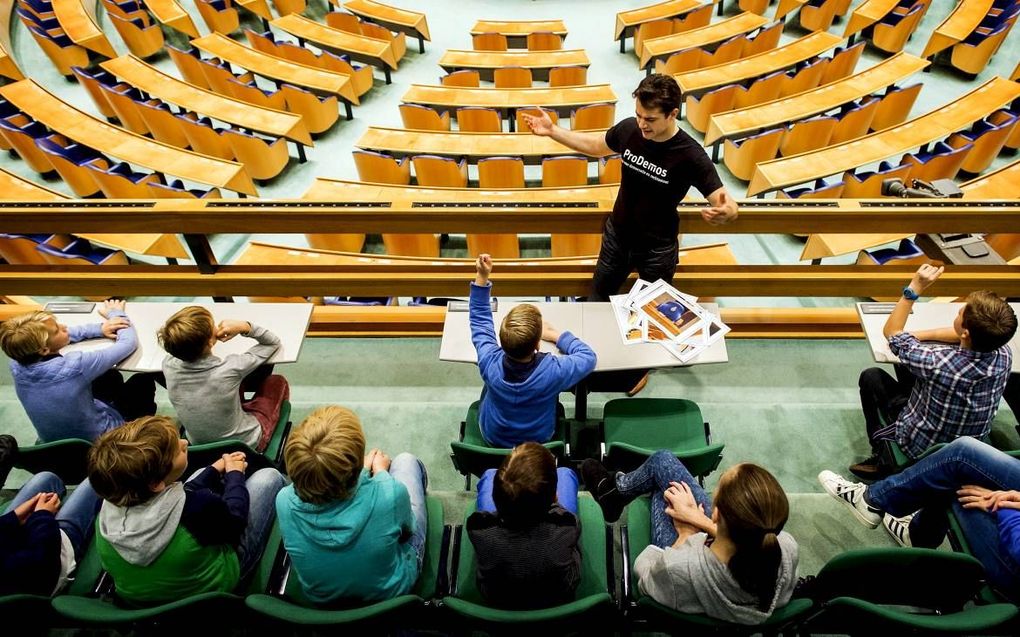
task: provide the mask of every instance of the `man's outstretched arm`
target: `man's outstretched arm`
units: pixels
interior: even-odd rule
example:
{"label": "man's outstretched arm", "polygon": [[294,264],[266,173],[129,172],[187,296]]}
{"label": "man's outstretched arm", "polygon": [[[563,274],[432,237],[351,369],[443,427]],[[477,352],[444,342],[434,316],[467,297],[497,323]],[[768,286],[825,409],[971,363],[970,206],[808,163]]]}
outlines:
{"label": "man's outstretched arm", "polygon": [[541,117],[524,114],[523,118],[534,135],[550,137],[556,141],[572,149],[594,157],[602,157],[615,153],[605,141],[605,132],[583,132],[568,130],[553,124],[548,114],[543,112]]}

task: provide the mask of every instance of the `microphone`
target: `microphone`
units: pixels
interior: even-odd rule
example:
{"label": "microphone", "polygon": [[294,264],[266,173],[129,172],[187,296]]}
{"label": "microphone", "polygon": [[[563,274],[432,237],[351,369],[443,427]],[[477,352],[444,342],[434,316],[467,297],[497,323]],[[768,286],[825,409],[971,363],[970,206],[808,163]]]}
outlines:
{"label": "microphone", "polygon": [[926,188],[911,188],[906,186],[901,179],[895,179],[887,179],[882,182],[881,189],[881,195],[888,196],[906,198],[924,198],[943,197],[945,196],[929,184],[915,179],[915,185],[922,185]]}

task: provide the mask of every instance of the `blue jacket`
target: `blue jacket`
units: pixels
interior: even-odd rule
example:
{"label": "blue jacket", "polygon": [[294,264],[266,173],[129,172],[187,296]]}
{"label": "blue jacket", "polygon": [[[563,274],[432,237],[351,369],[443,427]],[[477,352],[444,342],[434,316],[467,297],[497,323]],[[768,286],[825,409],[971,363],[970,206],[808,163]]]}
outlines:
{"label": "blue jacket", "polygon": [[371,476],[367,470],[362,470],[355,492],[349,499],[322,504],[303,502],[290,484],[277,493],[276,510],[283,541],[306,597],[316,603],[325,603],[337,600],[372,602],[386,600],[410,592],[418,576],[417,554],[408,540],[416,527],[406,487],[384,471]]}
{"label": "blue jacket", "polygon": [[544,442],[550,440],[555,430],[558,395],[573,386],[594,370],[596,363],[596,356],[593,350],[568,331],[562,333],[556,345],[566,356],[543,356],[531,374],[523,382],[511,382],[505,379],[504,361],[507,357],[497,341],[489,301],[491,286],[479,286],[472,283],[469,304],[472,341],[476,349],[480,374],[485,384],[479,412],[480,427],[484,438],[492,446],[511,447],[527,441]]}
{"label": "blue jacket", "polygon": [[[122,424],[124,420],[118,411],[112,406],[93,398],[91,383],[133,352],[137,346],[137,335],[134,327],[130,326],[117,332],[116,341],[112,346],[98,350],[57,355],[26,365],[11,360],[10,366],[17,395],[36,430],[40,441],[46,442],[71,438],[94,440],[103,433]],[[102,338],[101,323],[68,327],[71,343],[94,338]],[[109,312],[109,317],[126,316],[122,311]]]}

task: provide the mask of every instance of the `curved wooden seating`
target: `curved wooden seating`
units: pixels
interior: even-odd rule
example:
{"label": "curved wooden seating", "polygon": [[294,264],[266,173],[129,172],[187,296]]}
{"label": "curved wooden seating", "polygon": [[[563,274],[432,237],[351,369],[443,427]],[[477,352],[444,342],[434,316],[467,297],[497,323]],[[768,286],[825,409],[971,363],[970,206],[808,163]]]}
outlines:
{"label": "curved wooden seating", "polygon": [[7,146],[26,162],[29,168],[40,174],[45,174],[53,172],[54,168],[49,158],[35,145],[35,140],[47,136],[48,132],[45,126],[32,120],[21,112],[1,119],[0,122],[0,134],[7,141]]}
{"label": "curved wooden seating", "polygon": [[569,66],[589,67],[590,61],[586,52],[582,49],[535,52],[518,50],[504,51],[451,50],[444,52],[438,63],[447,72],[465,69],[477,70],[486,80],[492,80],[494,69],[505,67],[520,67],[530,69],[535,80],[549,80],[549,70],[554,67]]}
{"label": "curved wooden seating", "polygon": [[[480,189],[494,189],[525,188],[524,163],[520,157],[489,157],[479,159],[477,163],[478,169],[478,183]],[[472,255],[477,252],[468,250]]]}
{"label": "curved wooden seating", "polygon": [[232,129],[223,130],[222,135],[233,150],[233,156],[244,165],[249,175],[255,180],[268,180],[280,174],[286,167],[290,159],[285,138],[279,138],[272,140],[268,140],[246,133]]}
{"label": "curved wooden seating", "polygon": [[961,129],[1001,108],[1020,96],[1020,85],[1000,77],[993,77],[979,87],[948,104],[907,122],[867,136],[855,141],[792,157],[759,164],[748,188],[748,195],[751,196],[779,188],[811,181],[832,174],[878,161],[896,154],[913,150],[942,138],[954,131]]}
{"label": "curved wooden seating", "polygon": [[588,67],[583,65],[574,65],[570,66],[556,66],[548,70],[548,79],[550,87],[581,86],[588,83],[587,75]]}
{"label": "curved wooden seating", "polygon": [[711,116],[705,138],[705,145],[714,144],[723,139],[738,138],[755,131],[771,128],[826,112],[852,102],[897,83],[928,66],[929,62],[905,53],[899,53],[867,69],[836,82],[830,83],[797,95],[735,111],[716,113]]}
{"label": "curved wooden seating", "polygon": [[[283,97],[286,103],[288,111],[301,115],[302,119],[310,132],[316,134],[327,130],[339,119],[338,100],[337,96],[325,96],[321,98],[312,92],[290,84],[284,84],[279,92]],[[349,103],[344,105],[349,108]]]}
{"label": "curved wooden seating", "polygon": [[437,204],[454,202],[458,204],[495,204],[499,203],[549,205],[553,204],[574,205],[590,205],[602,212],[611,211],[618,191],[618,185],[609,185],[557,188],[499,189],[469,188],[463,189],[439,188],[425,188],[318,177],[303,197],[309,199],[359,201],[388,204],[394,207],[408,208],[415,204]]}
{"label": "curved wooden seating", "polygon": [[180,123],[167,104],[157,99],[153,99],[137,103],[137,111],[151,132],[153,137],[162,142],[181,148],[189,148],[191,143]]}
{"label": "curved wooden seating", "polygon": [[[406,41],[403,33],[395,33],[383,26],[371,22],[363,21],[353,15],[334,12],[325,14],[325,22],[329,27],[365,37],[383,41],[390,43],[394,59],[398,62],[402,59],[406,51]],[[354,23],[339,17],[354,17]]]}
{"label": "curved wooden seating", "polygon": [[[410,171],[411,165],[407,157],[399,160],[383,153],[354,150],[352,153],[355,165],[361,180],[370,182],[403,185],[410,184],[411,175]],[[304,198],[322,198],[320,197],[310,197],[307,192]]]}
{"label": "curved wooden seating", "polygon": [[530,51],[546,51],[561,50],[563,47],[563,37],[555,33],[543,31],[528,33],[526,37],[526,48]]}
{"label": "curved wooden seating", "polygon": [[692,48],[704,48],[724,41],[738,35],[744,35],[767,24],[769,20],[753,13],[745,12],[707,26],[644,41],[639,61],[639,68],[644,68],[654,61],[665,58],[675,52]]}
{"label": "curved wooden seating", "polygon": [[841,46],[835,49],[829,64],[826,68],[820,81],[820,84],[826,84],[843,78],[852,74],[863,53],[864,47],[864,42],[860,42],[849,46],[841,50]]}
{"label": "curved wooden seating", "polygon": [[747,40],[744,44],[740,57],[749,57],[775,48],[778,46],[785,24],[782,20],[761,28],[754,36],[748,36]]}
{"label": "curved wooden seating", "polygon": [[493,70],[493,80],[495,88],[531,88],[533,84],[533,80],[531,70],[523,67],[504,67]]}
{"label": "curved wooden seating", "polygon": [[988,14],[995,0],[959,0],[954,9],[933,32],[925,46],[920,57],[929,58],[962,41],[973,32]]}
{"label": "curved wooden seating", "polygon": [[728,169],[739,179],[749,181],[758,163],[774,158],[778,152],[784,133],[783,129],[774,129],[737,141],[725,140],[724,145],[723,160]]}
{"label": "curved wooden seating", "polygon": [[369,126],[354,145],[359,148],[385,152],[395,156],[401,156],[425,154],[472,158],[509,155],[523,157],[526,163],[539,163],[543,157],[558,155],[573,155],[577,152],[549,138],[536,136],[529,133],[480,133],[417,131]]}
{"label": "curved wooden seating", "polygon": [[397,68],[397,59],[391,42],[354,34],[327,26],[304,17],[299,14],[290,14],[271,21],[273,26],[296,37],[301,41],[308,41],[321,48],[350,56],[351,59],[379,67],[384,72],[387,83],[391,83],[390,71]]}
{"label": "curved wooden seating", "polygon": [[615,104],[594,104],[580,107],[570,113],[570,125],[572,130],[588,130],[607,129],[613,126],[615,119]]}
{"label": "curved wooden seating", "polygon": [[977,174],[982,172],[990,166],[1006,143],[1008,139],[1017,129],[1018,117],[1008,111],[999,111],[991,115],[984,121],[978,122],[972,130],[956,132],[945,141],[951,147],[958,148],[972,142],[974,146],[967,155],[960,167],[962,171],[971,174]]}
{"label": "curved wooden seating", "polygon": [[466,160],[432,155],[415,155],[411,160],[417,182],[420,186],[431,187],[442,187],[463,188],[467,187],[468,176]]}
{"label": "curved wooden seating", "polygon": [[809,31],[827,31],[831,26],[836,14],[838,4],[840,4],[840,0],[810,0],[802,6],[798,17],[801,27]]}
{"label": "curved wooden seating", "polygon": [[878,22],[873,27],[871,40],[874,46],[884,51],[892,53],[902,51],[908,40],[913,34],[919,25],[927,9],[927,5],[919,3],[913,6],[907,13],[891,22],[887,22],[888,18]]}
{"label": "curved wooden seating", "polygon": [[254,185],[241,164],[219,160],[179,149],[134,134],[88,115],[57,98],[33,81],[29,79],[0,87],[0,94],[30,116],[56,132],[87,146],[134,164],[196,182],[220,187],[251,195],[257,195]]}
{"label": "curved wooden seating", "polygon": [[404,127],[408,129],[450,131],[450,115],[448,111],[440,112],[428,107],[415,104],[400,104],[399,109]]}
{"label": "curved wooden seating", "polygon": [[998,50],[1018,19],[1014,15],[1012,19],[1005,20],[988,33],[982,33],[980,29],[953,47],[950,56],[950,62],[952,66],[975,76],[985,68],[991,58]]}
{"label": "curved wooden seating", "polygon": [[82,0],[50,0],[54,13],[61,27],[70,39],[77,45],[107,57],[116,57],[117,54],[96,21],[94,12],[95,4],[91,3],[91,11],[83,4]]}
{"label": "curved wooden seating", "polygon": [[496,52],[504,52],[508,50],[508,42],[506,36],[498,33],[480,33],[472,35],[472,43],[473,49],[477,51]]}
{"label": "curved wooden seating", "polygon": [[180,4],[177,0],[144,0],[146,7],[152,14],[158,22],[191,38],[201,37],[190,15]]}
{"label": "curved wooden seating", "polygon": [[566,38],[567,30],[562,20],[532,20],[510,21],[488,20],[477,20],[469,32],[472,36],[483,33],[499,33],[507,38],[509,47],[516,48],[522,48],[526,46],[527,36],[532,33],[545,32],[552,33],[558,36],[561,40]]}
{"label": "curved wooden seating", "polygon": [[837,46],[843,40],[839,36],[826,32],[814,32],[779,48],[729,63],[724,66],[709,67],[674,75],[684,96],[696,96],[714,88],[745,81],[794,66],[798,63],[823,53]]}
{"label": "curved wooden seating", "polygon": [[373,87],[374,79],[372,67],[368,65],[357,67],[344,57],[325,51],[318,54],[309,49],[288,41],[277,41],[273,39],[271,32],[257,33],[246,28],[244,32],[249,44],[253,48],[269,55],[286,59],[296,63],[319,68],[345,75],[350,78],[355,94],[361,97]]}
{"label": "curved wooden seating", "polygon": [[15,0],[8,0],[0,5],[0,75],[7,78],[17,81],[25,78],[12,56],[13,51],[10,37],[11,19],[12,11],[15,4]]}
{"label": "curved wooden seating", "polygon": [[[149,57],[163,50],[164,44],[164,38],[159,26],[150,22],[147,17],[130,20],[124,19],[110,12],[109,17],[118,32],[133,55],[143,58]],[[145,16],[144,12],[136,12],[138,16]]]}
{"label": "curved wooden seating", "polygon": [[904,87],[893,87],[883,95],[872,120],[871,129],[876,132],[881,131],[904,122],[907,118],[923,85],[919,83]]}
{"label": "curved wooden seating", "polygon": [[[399,31],[419,40],[419,51],[424,54],[424,41],[430,41],[430,35],[425,14],[380,3],[369,0],[349,0],[343,4],[343,9],[361,17],[369,19],[376,23],[381,24],[392,30]],[[338,4],[340,0],[331,0]]]}
{"label": "curved wooden seating", "polygon": [[480,72],[475,70],[458,70],[450,73],[441,77],[440,80],[442,86],[476,88],[480,87]]}
{"label": "curved wooden seating", "polygon": [[874,24],[879,21],[897,7],[901,0],[865,0],[862,4],[855,8],[847,22],[843,35],[852,39],[854,35]]}
{"label": "curved wooden seating", "polygon": [[58,134],[47,138],[43,138],[34,140],[39,149],[45,154],[56,171],[77,197],[89,197],[101,190],[83,164],[100,157],[99,153],[76,144],[66,144]]}
{"label": "curved wooden seating", "polygon": [[620,52],[623,53],[625,49],[625,40],[633,35],[638,26],[646,22],[663,19],[679,17],[699,8],[703,3],[699,0],[668,0],[659,3],[616,13],[614,40],[620,40]]}
{"label": "curved wooden seating", "polygon": [[618,154],[604,157],[598,159],[598,184],[619,184],[622,178],[622,159]]}
{"label": "curved wooden seating", "polygon": [[828,146],[838,121],[835,117],[816,117],[796,122],[784,133],[779,149],[779,155],[784,156],[790,156]]}
{"label": "curved wooden seating", "polygon": [[496,109],[476,107],[463,107],[456,110],[456,117],[459,131],[466,132],[491,133],[498,133],[502,131],[502,120],[500,114]]}
{"label": "curved wooden seating", "polygon": [[468,88],[412,84],[400,101],[451,109],[466,106],[474,106],[501,109],[505,111],[523,107],[540,106],[556,110],[562,115],[567,114],[570,109],[590,104],[601,103],[616,103],[616,96],[609,84],[602,84],[571,87],[516,89]]}
{"label": "curved wooden seating", "polygon": [[234,32],[239,28],[240,20],[237,9],[232,6],[231,0],[195,0],[195,4],[203,20],[212,32],[228,35]]}
{"label": "curved wooden seating", "polygon": [[122,56],[102,63],[103,68],[129,84],[149,95],[187,110],[202,114],[247,129],[278,137],[283,137],[307,146],[312,146],[311,136],[300,115],[283,111],[266,109],[209,91],[204,88],[181,81],[132,56]]}
{"label": "curved wooden seating", "polygon": [[34,39],[59,72],[66,77],[72,75],[71,68],[76,66],[87,67],[90,62],[87,50],[75,44],[66,35],[51,36],[44,32],[39,27],[26,22],[26,26]]}
{"label": "curved wooden seating", "polygon": [[911,153],[904,156],[900,163],[904,165],[911,165],[910,178],[930,182],[940,179],[953,179],[959,171],[961,166],[969,153],[973,148],[973,144],[968,142],[956,148],[951,147],[940,141],[930,153],[928,157],[921,158],[918,154]]}
{"label": "curved wooden seating", "polygon": [[1020,183],[1020,158],[992,172],[977,177],[959,185],[960,189],[964,192],[964,198],[971,199],[1020,199],[1020,192],[1015,184]]}
{"label": "curved wooden seating", "polygon": [[359,99],[354,90],[349,77],[327,70],[298,64],[284,59],[269,55],[243,45],[219,33],[214,33],[191,41],[192,45],[201,50],[220,59],[248,70],[258,75],[308,89],[314,92],[339,96],[349,103],[359,104]]}
{"label": "curved wooden seating", "polygon": [[862,100],[847,111],[842,113],[838,117],[839,121],[836,126],[830,139],[829,144],[839,144],[866,135],[870,130],[881,101],[878,97],[869,97]]}

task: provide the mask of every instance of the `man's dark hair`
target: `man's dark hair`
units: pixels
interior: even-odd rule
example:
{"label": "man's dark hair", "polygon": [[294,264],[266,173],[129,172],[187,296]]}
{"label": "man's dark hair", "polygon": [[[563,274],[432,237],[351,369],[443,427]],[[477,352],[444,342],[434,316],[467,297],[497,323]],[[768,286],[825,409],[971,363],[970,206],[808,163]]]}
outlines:
{"label": "man's dark hair", "polygon": [[632,94],[641,104],[645,109],[657,109],[667,116],[674,110],[680,108],[681,98],[681,93],[679,85],[671,75],[659,74],[651,74],[642,80]]}
{"label": "man's dark hair", "polygon": [[498,513],[505,523],[515,526],[525,526],[535,522],[550,509],[556,497],[557,476],[555,458],[549,450],[536,442],[526,442],[514,448],[498,469],[493,480],[493,488],[492,497]]}
{"label": "man's dark hair", "polygon": [[985,290],[971,293],[966,299],[963,315],[962,326],[969,331],[972,350],[979,352],[991,352],[1008,343],[1017,331],[1018,319],[1008,303],[993,292]]}

